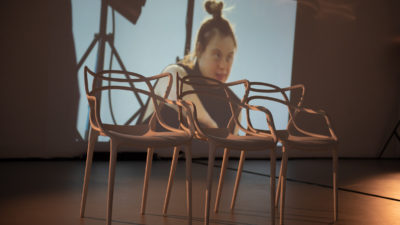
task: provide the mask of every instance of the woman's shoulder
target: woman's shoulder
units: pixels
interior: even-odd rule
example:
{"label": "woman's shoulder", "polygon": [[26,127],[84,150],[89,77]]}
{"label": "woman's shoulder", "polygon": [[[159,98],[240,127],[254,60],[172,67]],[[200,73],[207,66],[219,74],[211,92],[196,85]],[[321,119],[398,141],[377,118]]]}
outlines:
{"label": "woman's shoulder", "polygon": [[180,76],[178,77],[183,77],[187,75],[188,73],[187,69],[185,69],[182,65],[176,64],[171,64],[169,65],[165,68],[164,68],[163,72],[167,72],[172,74],[173,76],[177,74]]}

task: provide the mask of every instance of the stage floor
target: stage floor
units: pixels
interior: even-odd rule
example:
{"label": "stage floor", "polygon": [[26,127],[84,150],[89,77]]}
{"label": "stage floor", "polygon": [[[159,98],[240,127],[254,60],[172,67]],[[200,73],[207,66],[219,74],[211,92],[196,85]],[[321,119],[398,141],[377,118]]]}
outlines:
{"label": "stage floor", "polygon": [[[85,218],[79,218],[80,199],[84,170],[84,161],[74,160],[41,160],[37,161],[0,161],[0,224],[9,225],[46,224],[69,225],[105,225],[108,162],[94,160],[88,195]],[[339,220],[334,224],[375,225],[389,225],[400,224],[400,160],[367,160],[341,159],[339,163]],[[139,214],[145,161],[118,161],[117,164],[112,225],[174,225],[187,224],[185,197],[185,160],[179,160],[167,216],[162,217],[162,209],[170,164],[170,160],[154,160],[150,179],[146,214],[142,216]],[[314,225],[332,224],[332,185],[331,161],[327,159],[289,159],[286,199],[285,224]],[[210,224],[247,225],[270,224],[269,171],[269,160],[246,160],[244,167],[235,210],[231,213],[229,206],[236,172],[237,160],[231,160],[225,178],[219,213],[211,211]],[[193,173],[193,224],[203,224],[206,169],[207,160],[194,160],[192,165]],[[221,160],[217,160],[214,172],[212,199],[213,207]],[[277,212],[276,224],[279,224],[279,217]]]}

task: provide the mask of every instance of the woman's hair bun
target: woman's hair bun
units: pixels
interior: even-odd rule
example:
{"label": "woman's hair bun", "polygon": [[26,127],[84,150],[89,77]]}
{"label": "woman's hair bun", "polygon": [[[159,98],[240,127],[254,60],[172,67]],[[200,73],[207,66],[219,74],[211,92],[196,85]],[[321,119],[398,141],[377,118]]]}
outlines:
{"label": "woman's hair bun", "polygon": [[222,1],[218,1],[218,2],[214,0],[207,0],[204,5],[207,12],[213,16],[215,18],[221,18],[223,6],[223,2]]}

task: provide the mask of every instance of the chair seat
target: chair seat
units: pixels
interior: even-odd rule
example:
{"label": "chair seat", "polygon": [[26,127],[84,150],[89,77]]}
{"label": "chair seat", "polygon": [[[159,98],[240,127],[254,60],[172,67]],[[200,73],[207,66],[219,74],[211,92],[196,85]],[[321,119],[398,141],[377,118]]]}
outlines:
{"label": "chair seat", "polygon": [[120,144],[127,146],[131,145],[142,147],[167,147],[180,145],[188,142],[192,138],[191,135],[183,131],[180,132],[176,131],[175,132],[169,131],[157,132],[159,131],[150,131],[147,124],[143,125],[128,126],[118,125],[105,125],[104,127],[110,134],[114,138],[118,138]]}
{"label": "chair seat", "polygon": [[265,150],[269,148],[273,148],[276,144],[271,136],[260,137],[258,136],[241,136],[235,135],[230,133],[228,128],[202,128],[207,133],[209,138],[218,146],[226,147],[230,149],[243,150],[243,149],[250,150]]}
{"label": "chair seat", "polygon": [[[144,135],[149,129],[148,124],[130,125],[119,125],[107,124],[103,124],[103,127],[107,130],[112,131],[116,131],[122,133],[134,135]],[[108,135],[102,134],[103,135],[107,136]]]}
{"label": "chair seat", "polygon": [[288,130],[278,130],[277,133],[278,138],[281,143],[287,147],[294,147],[298,149],[310,150],[314,150],[337,144],[337,142],[332,138],[325,138],[306,136],[297,136],[291,135],[286,131]]}

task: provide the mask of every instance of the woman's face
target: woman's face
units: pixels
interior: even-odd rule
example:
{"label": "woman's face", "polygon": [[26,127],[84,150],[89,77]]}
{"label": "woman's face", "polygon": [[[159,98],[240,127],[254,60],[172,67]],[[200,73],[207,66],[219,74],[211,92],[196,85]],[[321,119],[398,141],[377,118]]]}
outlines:
{"label": "woman's face", "polygon": [[199,68],[203,76],[215,79],[225,83],[228,78],[233,61],[236,48],[232,37],[228,36],[221,36],[218,32],[209,42],[204,50],[197,59],[198,61]]}

